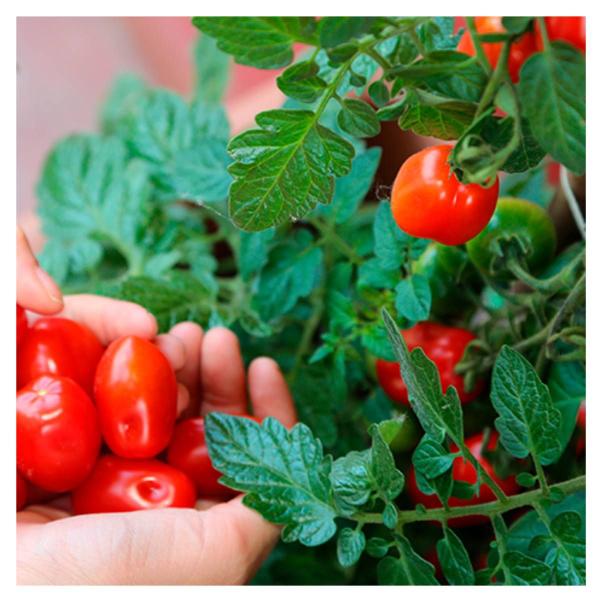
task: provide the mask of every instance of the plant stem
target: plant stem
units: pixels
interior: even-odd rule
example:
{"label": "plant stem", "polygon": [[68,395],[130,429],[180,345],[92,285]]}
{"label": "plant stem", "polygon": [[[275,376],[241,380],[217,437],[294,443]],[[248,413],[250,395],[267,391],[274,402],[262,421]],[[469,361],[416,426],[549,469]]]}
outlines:
{"label": "plant stem", "polygon": [[475,121],[487,108],[492,102],[500,85],[505,78],[507,73],[507,64],[512,40],[507,40],[504,44],[496,67],[485,88],[474,118]]}
{"label": "plant stem", "polygon": [[384,72],[391,68],[391,65],[387,59],[379,54],[374,48],[366,48],[365,53],[375,60],[382,68]]}
{"label": "plant stem", "polygon": [[565,196],[570,211],[583,240],[586,240],[586,224],[579,206],[568,179],[568,172],[564,165],[560,165],[559,175],[561,187]]}
{"label": "plant stem", "polygon": [[485,482],[488,485],[500,502],[505,503],[509,500],[503,491],[488,473],[483,468],[475,456],[474,456],[463,441],[458,446],[462,453],[476,469],[479,474]]}
{"label": "plant stem", "polygon": [[[508,497],[506,503],[499,500],[476,505],[434,509],[423,511],[412,510],[408,511],[399,511],[398,525],[414,522],[420,522],[436,520],[443,521],[460,517],[475,515],[481,515],[490,517],[504,513],[519,507],[530,506],[547,496],[541,488],[525,492]],[[549,493],[557,489],[568,495],[584,489],[586,484],[586,476],[582,475],[572,479],[548,486]],[[351,518],[358,521],[375,524],[382,523],[382,515],[377,513],[359,513]]]}
{"label": "plant stem", "polygon": [[476,29],[474,17],[466,17],[466,22],[475,50],[477,58],[483,69],[488,76],[491,72],[491,67],[488,58],[484,51]]}

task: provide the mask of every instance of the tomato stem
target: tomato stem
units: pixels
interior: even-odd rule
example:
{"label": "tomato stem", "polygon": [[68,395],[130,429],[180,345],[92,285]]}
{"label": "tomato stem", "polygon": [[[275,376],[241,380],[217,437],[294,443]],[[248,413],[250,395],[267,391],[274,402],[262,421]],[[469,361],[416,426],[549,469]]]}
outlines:
{"label": "tomato stem", "polygon": [[482,46],[478,33],[476,29],[474,17],[466,17],[466,24],[472,39],[477,58],[485,73],[489,76],[491,73],[491,66]]}

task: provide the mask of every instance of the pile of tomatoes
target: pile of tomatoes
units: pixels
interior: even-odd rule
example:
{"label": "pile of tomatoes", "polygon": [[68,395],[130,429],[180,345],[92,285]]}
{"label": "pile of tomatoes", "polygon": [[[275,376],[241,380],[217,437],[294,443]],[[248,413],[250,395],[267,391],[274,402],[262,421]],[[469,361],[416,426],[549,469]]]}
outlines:
{"label": "pile of tomatoes", "polygon": [[73,514],[127,511],[163,507],[194,507],[197,498],[225,500],[237,493],[218,482],[220,475],[212,466],[205,441],[203,418],[189,418],[177,422],[177,382],[170,363],[153,342],[133,336],[122,337],[104,348],[93,332],[80,323],[64,318],[41,318],[29,325],[25,311],[17,305],[17,509],[69,492]]}

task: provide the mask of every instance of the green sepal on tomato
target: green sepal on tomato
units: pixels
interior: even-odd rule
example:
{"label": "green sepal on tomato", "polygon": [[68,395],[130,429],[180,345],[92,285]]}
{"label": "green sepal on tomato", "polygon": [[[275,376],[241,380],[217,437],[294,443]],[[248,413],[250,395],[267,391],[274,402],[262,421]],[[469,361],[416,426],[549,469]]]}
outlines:
{"label": "green sepal on tomato", "polygon": [[[410,351],[419,348],[434,362],[439,372],[442,389],[444,393],[450,385],[455,387],[462,404],[472,401],[481,393],[483,386],[483,381],[478,381],[472,390],[466,391],[463,377],[455,372],[455,367],[460,361],[468,344],[477,338],[474,334],[466,329],[448,326],[428,321],[425,321],[401,332]],[[399,363],[378,359],[376,363],[377,374],[379,383],[390,399],[403,405],[410,406],[407,389],[402,378]]]}
{"label": "green sepal on tomato", "polygon": [[28,480],[46,490],[54,492],[69,491],[81,483],[91,472],[99,452],[101,440],[96,411],[92,401],[82,388],[70,379],[51,375],[43,375],[22,388],[17,395],[17,468]]}
{"label": "green sepal on tomato", "polygon": [[[498,485],[507,496],[513,495],[519,491],[519,486],[514,475],[502,478],[497,474],[491,462],[485,455],[485,451],[496,451],[498,443],[498,434],[494,431],[489,436],[486,448],[484,448],[485,437],[483,433],[476,434],[465,440],[465,444],[485,471]],[[426,509],[442,508],[442,503],[436,495],[428,495],[419,489],[414,466],[411,467],[407,475],[406,490],[414,504],[422,504]],[[455,482],[476,486],[478,478],[476,468],[460,455],[454,459],[452,466],[452,477]],[[481,483],[478,493],[469,498],[450,496],[448,503],[449,507],[469,506],[494,501],[496,497],[490,487],[486,483]],[[471,515],[447,520],[449,525],[455,527],[461,527],[480,524],[486,522],[489,518],[479,515]],[[457,445],[452,444],[450,449],[453,453],[458,451]]]}
{"label": "green sepal on tomato", "polygon": [[170,441],[175,422],[177,409],[177,384],[174,372],[168,360],[152,342],[133,336],[126,336],[113,341],[102,356],[96,371],[94,391],[101,432],[106,443],[115,454],[127,458],[151,458],[164,450]]}
{"label": "green sepal on tomato", "polygon": [[[204,417],[186,419],[178,423],[175,428],[172,439],[167,452],[167,460],[169,464],[185,473],[190,478],[194,484],[199,498],[206,498],[222,500],[226,500],[235,496],[237,492],[218,482],[222,474],[213,467],[206,442]],[[259,423],[261,422],[258,418],[248,415],[242,415]]]}
{"label": "green sepal on tomato", "polygon": [[195,505],[196,495],[193,484],[185,474],[176,468],[154,459],[133,460],[111,455],[100,457],[92,473],[72,494],[72,506],[74,514],[117,512],[123,512],[158,508],[177,507],[190,508]]}
{"label": "green sepal on tomato", "polygon": [[479,235],[467,243],[467,252],[472,262],[482,274],[506,281],[516,278],[510,268],[510,261],[516,261],[533,274],[540,272],[551,263],[555,253],[557,241],[555,227],[547,212],[540,206],[532,202],[517,198],[501,198],[489,223]]}
{"label": "green sepal on tomato", "polygon": [[499,186],[497,177],[487,188],[476,184],[462,184],[452,171],[448,161],[453,146],[447,145],[436,145],[424,149],[410,156],[400,167],[392,188],[391,208],[394,219],[399,228],[411,236],[430,239],[446,245],[461,245],[479,234],[489,221],[496,206]]}
{"label": "green sepal on tomato", "polygon": [[93,384],[96,367],[104,351],[104,347],[93,332],[85,326],[69,319],[54,317],[52,318],[40,318],[30,326],[18,345],[17,360],[17,387],[21,388],[38,377],[45,374],[56,375],[70,378],[83,388],[90,396],[93,391]]}

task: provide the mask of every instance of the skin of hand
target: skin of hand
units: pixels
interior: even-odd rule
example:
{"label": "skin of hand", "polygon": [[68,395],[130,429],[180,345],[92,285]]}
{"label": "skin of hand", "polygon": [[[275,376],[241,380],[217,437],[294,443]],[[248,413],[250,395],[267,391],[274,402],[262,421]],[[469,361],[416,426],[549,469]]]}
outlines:
{"label": "skin of hand", "polygon": [[[32,505],[17,514],[17,583],[24,584],[200,584],[225,585],[244,584],[250,579],[275,544],[280,528],[265,521],[260,515],[244,506],[239,496],[227,502],[216,504],[198,500],[197,509],[159,509],[147,511],[70,516],[68,512],[52,506]],[[166,334],[156,336],[158,326],[153,316],[137,304],[89,295],[62,296],[55,283],[38,266],[24,237],[18,244],[18,279],[31,279],[17,284],[17,301],[28,310],[71,318],[88,326],[105,345],[123,335],[137,335],[155,341],[175,369],[179,385],[178,411],[186,417],[216,411],[238,414],[247,413],[249,397],[254,414],[259,417],[273,416],[290,428],[296,420],[292,398],[284,378],[275,361],[268,358],[256,358],[245,371],[237,337],[227,329],[215,328],[205,333],[195,323],[179,323]]]}

